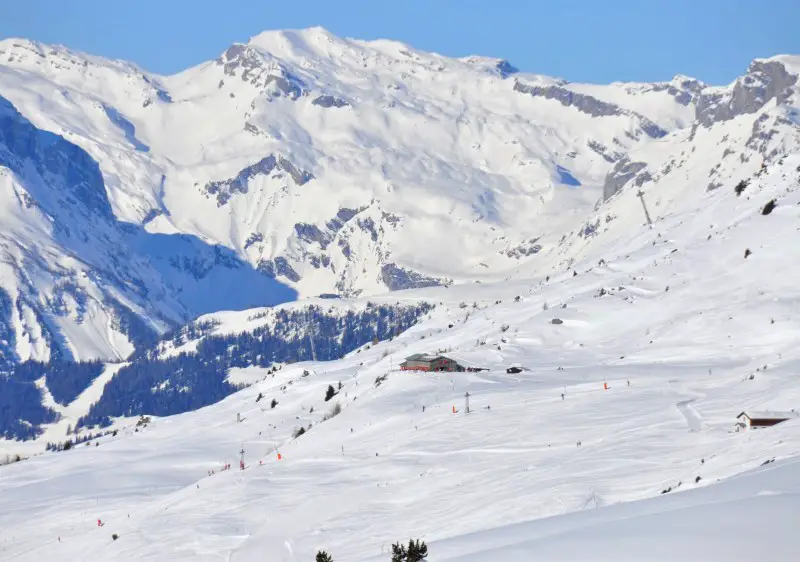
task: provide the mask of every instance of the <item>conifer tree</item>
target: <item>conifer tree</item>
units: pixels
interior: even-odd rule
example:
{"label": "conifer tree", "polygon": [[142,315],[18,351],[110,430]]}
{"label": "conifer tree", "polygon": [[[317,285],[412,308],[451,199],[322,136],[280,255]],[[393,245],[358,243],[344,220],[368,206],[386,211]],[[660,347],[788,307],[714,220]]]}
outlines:
{"label": "conifer tree", "polygon": [[392,553],[391,562],[406,562],[407,558],[407,551],[405,545],[401,545],[400,543],[394,543],[392,546]]}
{"label": "conifer tree", "polygon": [[407,558],[407,562],[420,562],[424,561],[428,554],[427,550],[427,546],[424,542],[420,542],[418,538],[416,541],[410,540],[409,542]]}
{"label": "conifer tree", "polygon": [[428,551],[426,543],[418,539],[416,540],[409,540],[408,547],[399,543],[392,544],[392,555],[391,562],[425,562],[428,554]]}

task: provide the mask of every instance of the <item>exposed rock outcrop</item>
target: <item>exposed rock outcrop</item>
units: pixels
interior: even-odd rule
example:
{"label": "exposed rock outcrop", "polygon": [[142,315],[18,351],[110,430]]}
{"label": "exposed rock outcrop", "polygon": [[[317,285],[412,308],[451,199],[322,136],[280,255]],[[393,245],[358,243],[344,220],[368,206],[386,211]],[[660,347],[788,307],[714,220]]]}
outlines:
{"label": "exposed rock outcrop", "polygon": [[426,276],[417,272],[400,267],[393,263],[389,263],[382,266],[381,273],[382,279],[385,284],[391,291],[415,288],[419,288],[437,286],[445,286],[451,284],[452,280]]}
{"label": "exposed rock outcrop", "polygon": [[315,178],[312,174],[301,169],[283,156],[271,154],[258,162],[242,170],[233,178],[226,180],[210,182],[205,185],[204,190],[206,194],[216,196],[218,206],[222,206],[236,193],[247,193],[250,180],[260,175],[270,175],[275,169],[288,173],[297,185],[302,186]]}
{"label": "exposed rock outcrop", "polygon": [[[622,189],[622,187],[643,171],[648,165],[643,162],[634,162],[626,157],[616,163],[606,176],[603,188],[603,197],[605,201]],[[645,172],[640,177],[642,178],[637,185],[641,185],[647,179],[649,179],[649,173]]]}
{"label": "exposed rock outcrop", "polygon": [[318,106],[326,108],[341,108],[350,106],[350,103],[342,99],[329,95],[320,95],[312,101],[312,104]]}
{"label": "exposed rock outcrop", "polygon": [[741,115],[755,113],[775,98],[779,105],[785,103],[798,79],[798,75],[790,74],[784,65],[776,61],[762,61],[756,60],[750,66],[746,75],[737,79],[732,87],[723,89],[709,89],[700,95],[696,110],[696,117],[702,125],[709,126],[717,122],[729,120]]}
{"label": "exposed rock outcrop", "polygon": [[603,101],[589,95],[574,92],[562,86],[551,85],[543,86],[534,86],[515,81],[514,86],[515,91],[535,97],[540,97],[557,101],[565,107],[572,107],[583,113],[596,117],[627,115],[636,117],[640,122],[641,129],[651,138],[660,138],[668,134],[663,129],[644,116],[622,108],[615,104]]}
{"label": "exposed rock outcrop", "polygon": [[233,77],[238,76],[245,81],[275,97],[286,97],[295,101],[306,93],[303,82],[280,63],[275,60],[269,60],[255,49],[244,44],[234,44],[224,52],[216,62],[223,67],[225,74]]}

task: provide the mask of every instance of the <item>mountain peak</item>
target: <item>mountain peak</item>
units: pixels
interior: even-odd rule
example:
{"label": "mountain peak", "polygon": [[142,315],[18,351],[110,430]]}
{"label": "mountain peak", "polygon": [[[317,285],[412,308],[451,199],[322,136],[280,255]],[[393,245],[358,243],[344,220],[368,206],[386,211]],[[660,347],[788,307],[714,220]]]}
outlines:
{"label": "mountain peak", "polygon": [[508,61],[504,59],[498,58],[478,56],[473,55],[461,58],[459,60],[469,65],[479,68],[485,69],[490,72],[497,72],[501,77],[505,78],[511,75],[519,72],[520,71]]}
{"label": "mountain peak", "polygon": [[800,55],[794,55],[782,54],[766,58],[757,58],[752,61],[748,68],[748,72],[752,72],[762,68],[766,64],[777,63],[783,66],[788,73],[796,75],[800,75]]}
{"label": "mountain peak", "polygon": [[694,77],[686,75],[680,74],[676,74],[670,81],[670,83],[676,86],[688,87],[693,89],[698,88],[698,89],[706,86],[706,84]]}
{"label": "mountain peak", "polygon": [[288,56],[315,55],[328,49],[330,45],[337,43],[343,44],[347,42],[324,28],[318,26],[303,29],[267,30],[252,37],[247,41],[248,45],[270,53],[275,56],[281,57]]}

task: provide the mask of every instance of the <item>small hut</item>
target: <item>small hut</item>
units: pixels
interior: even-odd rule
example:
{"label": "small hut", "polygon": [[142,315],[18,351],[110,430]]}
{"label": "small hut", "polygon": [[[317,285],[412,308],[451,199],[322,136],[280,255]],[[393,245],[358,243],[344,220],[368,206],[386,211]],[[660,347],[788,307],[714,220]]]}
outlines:
{"label": "small hut", "polygon": [[793,410],[791,411],[744,411],[737,416],[737,426],[742,429],[752,429],[770,427],[782,422],[800,417],[800,415]]}

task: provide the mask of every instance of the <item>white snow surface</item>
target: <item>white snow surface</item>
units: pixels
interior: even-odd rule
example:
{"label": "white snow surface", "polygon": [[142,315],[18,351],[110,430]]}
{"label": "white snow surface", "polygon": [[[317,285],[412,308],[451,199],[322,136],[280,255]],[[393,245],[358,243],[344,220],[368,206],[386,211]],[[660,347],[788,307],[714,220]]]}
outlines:
{"label": "white snow surface", "polygon": [[[139,431],[127,420],[118,420],[119,433],[67,452],[42,454],[0,469],[0,558],[7,560],[83,560],[302,561],[324,548],[338,561],[386,561],[391,543],[421,537],[430,547],[430,562],[521,561],[619,562],[796,560],[800,549],[800,419],[765,429],[736,432],[736,415],[745,410],[791,410],[800,407],[800,292],[800,245],[792,243],[800,230],[800,154],[791,154],[765,167],[738,198],[731,186],[666,202],[675,192],[651,193],[665,198],[652,227],[631,222],[625,231],[602,231],[575,262],[546,277],[527,271],[525,279],[398,292],[391,298],[440,302],[432,316],[393,340],[363,348],[338,361],[294,364],[259,379],[253,369],[232,374],[254,382],[251,386],[204,410],[156,420]],[[489,368],[479,373],[413,373],[396,370],[403,357],[420,352],[442,352],[470,366]],[[608,203],[621,218],[634,216],[636,194],[621,192]],[[252,312],[220,314],[229,329],[246,323]],[[342,383],[338,396],[325,403],[326,387]],[[343,412],[327,421],[323,417],[337,401]],[[244,447],[246,470],[238,471],[238,451]],[[778,206],[768,215],[760,211],[773,198]],[[507,374],[510,365],[523,366],[521,374]],[[303,425],[308,433],[291,437]],[[464,411],[468,391],[471,411]]]}
{"label": "white snow surface", "polygon": [[[133,65],[20,39],[0,40],[0,94],[37,127],[55,133],[83,148],[98,162],[114,216],[153,235],[131,251],[132,267],[148,290],[143,297],[116,293],[124,305],[162,331],[200,314],[287,300],[263,296],[277,287],[218,268],[201,283],[169,268],[210,259],[194,257],[192,244],[168,241],[181,234],[224,247],[255,268],[283,261],[291,268],[274,267],[278,281],[306,297],[332,292],[353,297],[386,292],[385,267],[394,266],[449,283],[491,282],[557,272],[599,244],[626,236],[642,224],[632,176],[618,199],[599,206],[609,172],[627,159],[646,166],[634,180],[647,194],[654,219],[698,203],[707,187],[729,189],[737,182],[798,147],[797,56],[786,55],[769,59],[795,77],[768,98],[746,87],[763,84],[756,66],[731,86],[713,87],[680,75],[668,83],[591,85],[511,71],[505,61],[480,57],[453,59],[391,41],[341,39],[318,27],[304,30],[267,32],[227,49],[220,57],[172,76],[157,76]],[[44,324],[53,325],[75,357],[126,358],[133,346],[119,330],[114,312],[102,306],[110,264],[58,247],[45,219],[28,210],[18,212],[12,239],[27,241],[22,249],[9,242],[7,261],[17,268],[0,268],[0,279],[14,301],[37,298]],[[14,313],[17,357],[47,359],[50,347],[38,334],[42,323],[22,318],[29,307],[24,301]],[[47,310],[64,271],[88,274],[70,279],[89,301],[89,314],[81,314],[67,294],[65,308],[52,318]],[[749,97],[754,101],[701,126],[695,119],[701,105],[717,107]],[[18,209],[25,185],[8,186],[2,210]],[[281,163],[260,174],[251,168],[271,157]],[[240,183],[220,188],[213,183],[231,180],[250,168]],[[39,250],[40,260],[26,259],[31,248]],[[591,226],[599,236],[578,236]]]}

